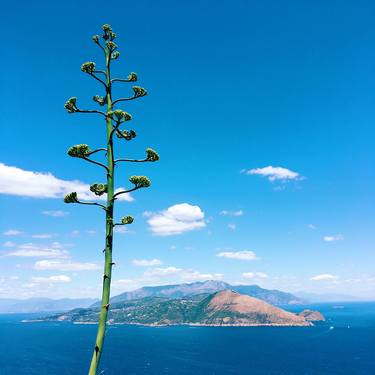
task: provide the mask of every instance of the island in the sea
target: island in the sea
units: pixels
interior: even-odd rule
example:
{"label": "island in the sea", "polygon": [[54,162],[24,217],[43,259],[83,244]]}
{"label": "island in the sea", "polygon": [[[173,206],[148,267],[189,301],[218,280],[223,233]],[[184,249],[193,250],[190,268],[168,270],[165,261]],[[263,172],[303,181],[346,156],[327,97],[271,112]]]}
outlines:
{"label": "island in the sea", "polygon": [[[298,314],[293,313],[272,305],[259,299],[230,290],[224,290],[209,294],[202,294],[186,296],[179,298],[150,297],[114,303],[110,306],[108,323],[113,324],[130,324],[156,326],[175,325],[221,326],[311,326],[313,321],[324,320],[323,316],[318,312],[306,310]],[[92,324],[98,322],[100,311],[100,306],[92,306],[91,308],[75,309],[65,313],[52,315],[42,319],[44,321],[68,321],[78,324]]]}

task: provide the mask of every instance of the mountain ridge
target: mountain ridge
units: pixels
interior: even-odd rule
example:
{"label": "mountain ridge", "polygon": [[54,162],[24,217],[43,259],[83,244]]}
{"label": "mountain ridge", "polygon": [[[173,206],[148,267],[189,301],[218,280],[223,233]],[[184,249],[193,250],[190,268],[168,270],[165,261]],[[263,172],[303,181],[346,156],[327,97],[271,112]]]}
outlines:
{"label": "mountain ridge", "polygon": [[[222,290],[232,290],[253,297],[259,298],[269,303],[277,305],[300,304],[306,304],[307,301],[290,293],[284,292],[277,290],[270,290],[262,288],[256,285],[232,285],[223,281],[208,280],[190,283],[156,286],[147,286],[131,291],[122,293],[111,298],[111,304],[115,303],[148,297],[158,297],[179,298],[195,294],[208,293],[210,294]],[[95,303],[93,307],[98,306],[99,303]]]}

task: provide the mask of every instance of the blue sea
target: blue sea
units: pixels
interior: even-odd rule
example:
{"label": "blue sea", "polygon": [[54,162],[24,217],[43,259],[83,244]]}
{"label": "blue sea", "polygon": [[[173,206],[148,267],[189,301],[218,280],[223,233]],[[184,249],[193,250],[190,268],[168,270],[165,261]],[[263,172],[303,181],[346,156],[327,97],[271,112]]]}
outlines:
{"label": "blue sea", "polygon": [[[183,375],[257,375],[296,374],[301,375],[320,374],[375,375],[375,303],[337,303],[308,306],[321,312],[327,317],[327,322],[311,327],[167,327],[158,328],[129,326],[111,326],[108,331],[105,348],[102,360],[101,374],[110,375],[160,375],[164,374]],[[74,325],[70,323],[21,323],[22,319],[35,318],[35,315],[0,315],[0,375],[75,375],[86,374],[96,333],[96,325]]]}

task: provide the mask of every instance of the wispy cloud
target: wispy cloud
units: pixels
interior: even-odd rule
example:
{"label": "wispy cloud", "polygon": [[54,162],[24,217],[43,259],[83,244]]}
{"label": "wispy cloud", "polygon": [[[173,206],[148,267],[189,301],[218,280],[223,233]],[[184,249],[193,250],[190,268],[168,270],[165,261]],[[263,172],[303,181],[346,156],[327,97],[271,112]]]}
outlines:
{"label": "wispy cloud", "polygon": [[[98,197],[89,190],[89,185],[77,180],[63,180],[56,177],[52,174],[48,172],[37,172],[24,170],[20,168],[6,165],[0,162],[0,193],[4,194],[35,198],[62,198],[68,193],[74,191],[78,193],[79,200],[104,200],[106,199],[105,195]],[[128,201],[133,201],[132,195],[127,194],[123,194],[118,198]]]}
{"label": "wispy cloud", "polygon": [[64,217],[70,214],[69,213],[69,212],[64,211],[60,210],[47,210],[40,212],[44,215],[54,217]]}
{"label": "wispy cloud", "polygon": [[81,271],[94,270],[101,269],[99,265],[94,263],[82,262],[63,261],[55,260],[41,260],[34,263],[34,269],[39,270],[43,270],[66,271]]}
{"label": "wispy cloud", "polygon": [[32,283],[38,283],[36,284],[45,283],[68,283],[72,281],[72,280],[69,276],[65,275],[54,275],[56,276],[44,277],[32,277],[31,279]]}
{"label": "wispy cloud", "polygon": [[186,203],[174,205],[163,211],[156,213],[147,212],[143,214],[149,219],[147,221],[153,234],[160,236],[176,235],[195,230],[200,229],[206,226],[204,219],[204,213],[199,206]]}
{"label": "wispy cloud", "polygon": [[47,245],[38,245],[31,243],[27,243],[19,245],[16,249],[6,254],[6,256],[19,257],[35,257],[52,258],[61,259],[70,257],[69,252],[65,250],[61,244],[57,242]]}
{"label": "wispy cloud", "polygon": [[31,236],[32,238],[43,239],[48,239],[53,237],[55,235],[48,233],[42,233],[40,234],[35,234]]}
{"label": "wispy cloud", "polygon": [[202,273],[198,271],[189,269],[178,268],[171,266],[170,267],[160,268],[155,268],[149,269],[144,272],[144,278],[147,280],[157,280],[161,278],[169,278],[175,280],[179,280],[185,282],[199,281],[208,280],[219,280],[223,278],[223,274],[217,273],[213,274],[209,273]]}
{"label": "wispy cloud", "polygon": [[227,216],[240,216],[244,215],[244,212],[242,210],[232,211],[226,210],[222,210],[220,213],[220,215]]}
{"label": "wispy cloud", "polygon": [[286,168],[280,167],[267,166],[267,167],[251,169],[249,170],[244,169],[240,172],[247,174],[248,175],[260,175],[268,178],[269,181],[282,180],[280,181],[293,180],[297,180],[302,179],[301,175],[298,173],[293,171]]}
{"label": "wispy cloud", "polygon": [[310,278],[310,280],[315,281],[334,281],[340,278],[338,277],[340,276],[336,276],[331,274],[320,274],[315,276],[314,276]]}
{"label": "wispy cloud", "polygon": [[24,232],[14,229],[10,229],[8,230],[4,232],[3,231],[3,235],[8,236],[15,236],[22,235]]}
{"label": "wispy cloud", "polygon": [[268,275],[266,273],[260,272],[246,272],[242,274],[242,277],[249,279],[254,279],[258,278],[263,279],[268,278]]}
{"label": "wispy cloud", "polygon": [[134,259],[132,262],[132,264],[136,266],[145,267],[161,265],[162,263],[162,261],[158,259],[149,259],[151,260],[143,259]]}
{"label": "wispy cloud", "polygon": [[344,237],[340,234],[332,236],[331,235],[325,236],[323,238],[324,241],[329,242],[339,241],[344,240]]}
{"label": "wispy cloud", "polygon": [[228,228],[232,230],[235,230],[236,229],[236,225],[232,223],[230,223],[229,225],[228,223]]}
{"label": "wispy cloud", "polygon": [[235,251],[237,252],[230,251],[226,251],[217,253],[216,256],[226,258],[240,260],[250,261],[259,259],[253,251],[245,250],[241,251]]}
{"label": "wispy cloud", "polygon": [[11,241],[7,241],[3,243],[3,246],[6,247],[13,247],[17,245],[13,242]]}
{"label": "wispy cloud", "polygon": [[308,228],[312,230],[315,230],[317,228],[316,225],[312,224],[308,224]]}

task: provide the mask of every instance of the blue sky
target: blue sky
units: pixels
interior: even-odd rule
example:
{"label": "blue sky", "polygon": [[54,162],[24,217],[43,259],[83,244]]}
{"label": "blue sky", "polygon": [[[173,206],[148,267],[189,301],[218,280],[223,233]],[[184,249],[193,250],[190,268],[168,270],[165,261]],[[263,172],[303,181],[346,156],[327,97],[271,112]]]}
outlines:
{"label": "blue sky", "polygon": [[[112,68],[117,77],[136,71],[149,96],[121,107],[133,115],[131,125],[138,135],[134,141],[116,147],[120,155],[128,157],[142,157],[147,146],[156,149],[161,156],[161,162],[137,165],[124,164],[118,169],[117,186],[129,186],[128,177],[134,174],[146,174],[152,181],[152,188],[134,193],[131,201],[118,202],[116,217],[131,214],[136,220],[127,233],[117,233],[115,237],[113,294],[141,286],[218,278],[229,282],[254,284],[293,292],[301,290],[323,293],[344,293],[375,299],[374,246],[374,190],[375,48],[375,4],[370,1],[199,1],[183,2],[142,0],[137,2],[108,1],[105,8],[113,11],[106,15],[100,2],[83,3],[34,1],[2,3],[4,47],[1,52],[1,99],[0,202],[1,206],[0,297],[97,297],[100,292],[104,222],[102,212],[94,207],[65,205],[62,200],[63,193],[72,186],[84,190],[86,185],[103,180],[102,172],[94,166],[67,156],[65,151],[73,144],[86,143],[93,147],[102,147],[105,135],[104,122],[94,116],[65,113],[63,103],[71,96],[76,96],[84,108],[96,108],[91,96],[102,93],[97,83],[80,71],[80,65],[87,60],[103,64],[101,53],[91,40],[103,23],[110,23],[118,36],[120,58]],[[130,87],[118,85],[115,96],[129,94]]]}

